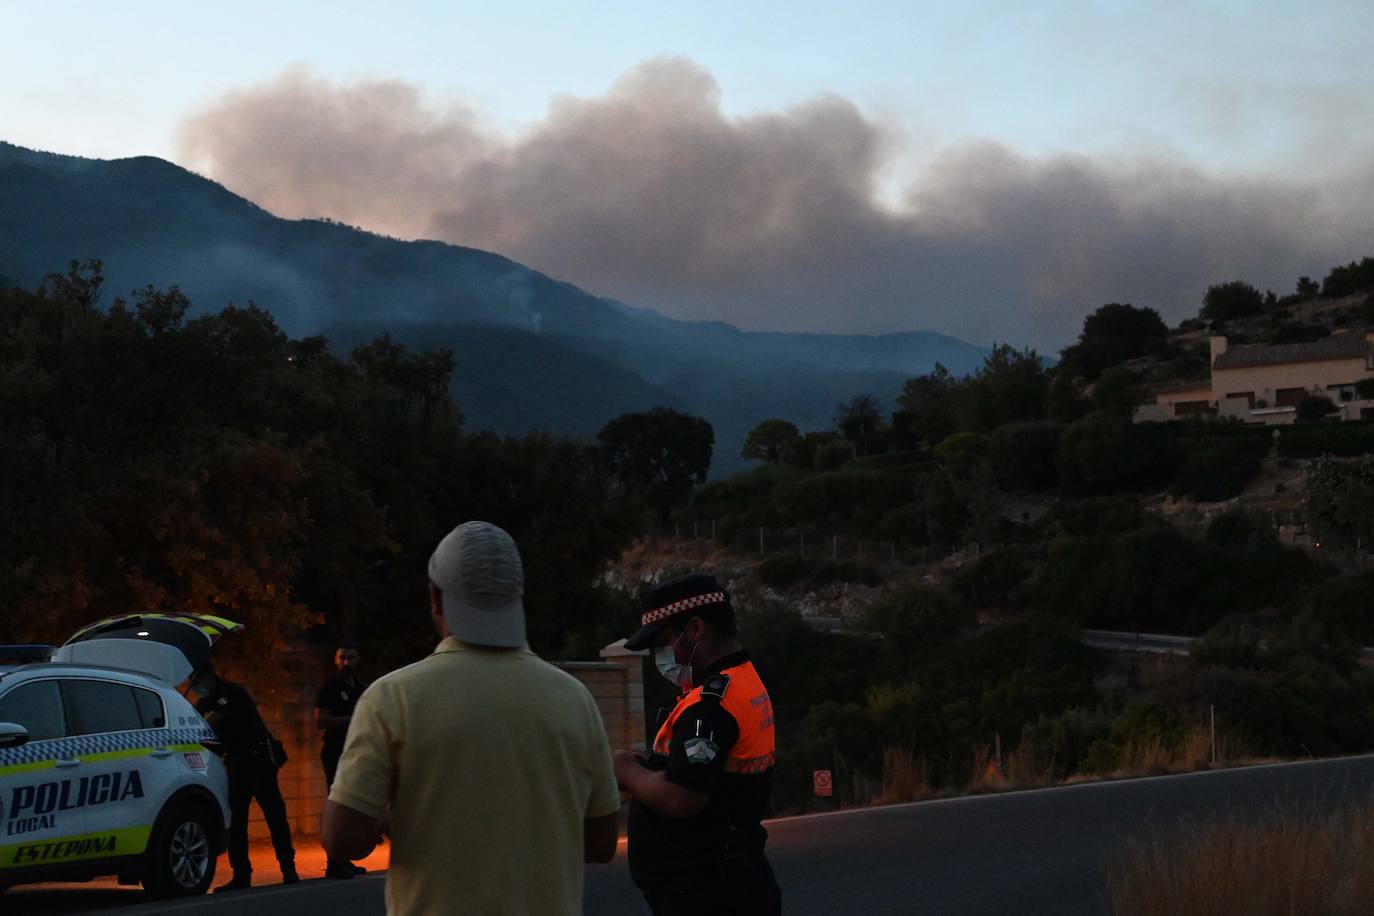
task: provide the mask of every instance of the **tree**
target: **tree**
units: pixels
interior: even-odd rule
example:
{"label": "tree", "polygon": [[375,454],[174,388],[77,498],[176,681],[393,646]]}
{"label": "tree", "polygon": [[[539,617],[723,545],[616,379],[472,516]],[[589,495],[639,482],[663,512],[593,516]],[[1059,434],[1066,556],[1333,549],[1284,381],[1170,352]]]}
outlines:
{"label": "tree", "polygon": [[1299,277],[1296,286],[1296,295],[1303,299],[1310,299],[1316,297],[1320,291],[1320,284],[1305,275]]}
{"label": "tree", "polygon": [[1374,455],[1366,454],[1345,462],[1327,455],[1314,459],[1311,466],[1307,492],[1308,500],[1307,513],[1311,523],[1324,542],[1338,547],[1360,549],[1374,543]]}
{"label": "tree", "polygon": [[1049,390],[1049,377],[1040,358],[1033,349],[1017,350],[1007,344],[995,345],[978,371],[957,389],[953,402],[954,411],[961,431],[989,432],[1005,423],[1041,419],[1046,416]]}
{"label": "tree", "polygon": [[1152,308],[1137,308],[1129,304],[1110,303],[1099,308],[1084,319],[1083,328],[1076,343],[1062,352],[1062,364],[1090,379],[1095,378],[1104,370],[1127,360],[1142,356],[1154,349],[1162,348],[1168,336],[1168,328],[1158,313]]}
{"label": "tree", "polygon": [[714,431],[707,421],[664,407],[658,407],[646,412],[625,414],[607,423],[597,435],[602,455],[625,491],[642,495],[665,525],[671,522],[672,508],[688,499],[694,486],[704,483],[711,461],[714,444]]}
{"label": "tree", "polygon": [[1346,266],[1333,268],[1323,280],[1322,295],[1327,298],[1334,298],[1374,289],[1374,257],[1366,257],[1357,262],[1352,262]]}
{"label": "tree", "polygon": [[555,656],[576,633],[605,618],[605,598],[593,587],[598,573],[629,537],[631,520],[602,455],[587,445],[535,435],[517,440],[487,434],[465,437],[449,395],[449,353],[412,352],[385,338],[359,347],[349,361],[331,354],[323,337],[290,340],[263,309],[230,307],[194,318],[181,291],[148,288],[101,308],[99,264],[89,262],[48,278],[38,292],[0,290],[0,642],[60,642],[78,627],[114,610],[213,610],[249,624],[246,634],[220,647],[228,661],[246,663],[308,629],[326,638],[356,638],[383,667],[404,663],[433,642],[425,616],[378,614],[423,575],[430,550],[458,519],[485,518],[503,526],[520,542],[525,562],[531,646]]}
{"label": "tree", "polygon": [[1263,296],[1256,288],[1242,281],[1238,280],[1208,287],[1199,316],[1211,321],[1226,321],[1258,314],[1263,310]]}
{"label": "tree", "polygon": [[1064,480],[1093,487],[1126,482],[1145,467],[1150,459],[1130,420],[1096,411],[1070,425],[1061,436],[1055,459],[1056,467]]}
{"label": "tree", "polygon": [[781,419],[769,419],[760,423],[749,432],[740,454],[744,460],[761,460],[771,465],[792,461],[801,437],[796,425]]}
{"label": "tree", "polygon": [[1006,424],[1000,427],[989,436],[988,444],[989,460],[1000,484],[1006,489],[1039,490],[1053,486],[1059,478],[1053,461],[1064,426],[1047,420],[1026,422]]}
{"label": "tree", "polygon": [[903,391],[896,401],[899,409],[909,415],[909,427],[926,445],[933,446],[957,431],[953,400],[956,383],[948,369],[938,362],[930,373],[910,379],[904,384]]}
{"label": "tree", "polygon": [[1093,387],[1090,399],[1093,408],[1110,414],[1129,418],[1133,416],[1135,408],[1143,402],[1144,394],[1135,377],[1126,368],[1114,367],[1106,370]]}
{"label": "tree", "polygon": [[1334,413],[1339,409],[1328,397],[1308,394],[1304,396],[1298,403],[1296,409],[1296,419],[1301,422],[1317,422]]}
{"label": "tree", "polygon": [[869,394],[858,394],[848,401],[837,406],[834,420],[836,428],[852,446],[855,457],[866,452],[867,443],[877,432],[882,420],[878,399]]}

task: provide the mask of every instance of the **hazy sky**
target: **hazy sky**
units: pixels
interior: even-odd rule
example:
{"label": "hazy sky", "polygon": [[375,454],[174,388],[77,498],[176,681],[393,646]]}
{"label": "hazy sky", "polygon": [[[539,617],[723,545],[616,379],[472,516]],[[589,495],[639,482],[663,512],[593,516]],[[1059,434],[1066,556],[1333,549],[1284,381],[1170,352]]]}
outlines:
{"label": "hazy sky", "polygon": [[102,158],[152,154],[195,168],[283,216],[328,216],[405,237],[431,237],[495,250],[590,289],[679,317],[721,319],[746,327],[871,332],[931,328],[983,343],[1001,339],[1054,351],[1072,339],[1087,311],[1109,300],[1154,306],[1174,321],[1194,311],[1207,284],[1239,278],[1286,293],[1298,277],[1374,252],[1374,3],[807,3],[656,4],[241,2],[220,9],[185,3],[41,4],[0,1],[0,138],[25,146]]}

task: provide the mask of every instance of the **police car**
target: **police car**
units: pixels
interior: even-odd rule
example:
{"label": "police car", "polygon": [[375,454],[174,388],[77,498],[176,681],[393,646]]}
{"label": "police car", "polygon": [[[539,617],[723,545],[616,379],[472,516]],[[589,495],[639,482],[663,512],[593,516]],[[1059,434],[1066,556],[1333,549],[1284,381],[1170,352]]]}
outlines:
{"label": "police car", "polygon": [[0,892],[14,884],[116,875],[122,883],[141,883],[152,898],[204,893],[211,883],[228,826],[227,775],[218,757],[214,731],[173,685],[185,680],[223,634],[239,628],[237,623],[208,615],[143,614],[109,618],[80,631],[61,647],[0,647]]}

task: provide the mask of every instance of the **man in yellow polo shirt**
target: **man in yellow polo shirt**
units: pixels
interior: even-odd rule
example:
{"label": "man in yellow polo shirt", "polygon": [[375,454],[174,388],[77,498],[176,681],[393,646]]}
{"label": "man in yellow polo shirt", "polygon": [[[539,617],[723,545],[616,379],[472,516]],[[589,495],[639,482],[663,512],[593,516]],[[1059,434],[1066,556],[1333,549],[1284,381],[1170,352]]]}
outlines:
{"label": "man in yellow polo shirt", "polygon": [[591,695],[579,681],[535,656],[525,643],[522,564],[515,544],[504,530],[484,522],[469,522],[454,529],[437,547],[429,562],[430,612],[442,640],[431,656],[374,681],[358,702],[323,817],[322,841],[330,856],[344,860],[361,859],[374,848],[380,832],[389,831],[393,843],[387,885],[389,914],[581,914],[584,861],[610,862],[616,848],[619,799],[603,722]]}

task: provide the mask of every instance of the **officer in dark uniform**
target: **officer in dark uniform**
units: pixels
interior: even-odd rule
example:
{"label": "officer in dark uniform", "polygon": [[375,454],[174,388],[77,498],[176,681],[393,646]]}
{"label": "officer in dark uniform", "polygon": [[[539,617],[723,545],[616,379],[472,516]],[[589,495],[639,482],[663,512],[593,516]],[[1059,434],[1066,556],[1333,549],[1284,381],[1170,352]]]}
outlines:
{"label": "officer in dark uniform", "polygon": [[[321,686],[315,701],[315,725],[323,734],[321,760],[328,788],[332,788],[339,760],[342,754],[350,721],[359,697],[368,685],[358,675],[360,654],[356,646],[346,642],[336,649],[334,660],[338,672]],[[326,878],[351,878],[366,871],[345,860],[331,859],[327,861]]]}
{"label": "officer in dark uniform", "polygon": [[228,777],[228,795],[231,817],[228,851],[233,878],[217,888],[216,892],[250,888],[252,867],[248,851],[247,822],[250,801],[255,797],[266,819],[284,883],[297,883],[300,879],[294,864],[295,854],[285,807],[277,782],[277,771],[282,762],[276,745],[248,691],[242,686],[219,677],[210,661],[204,661],[193,675],[191,686],[200,698],[196,707],[215,731],[223,746],[224,762]]}
{"label": "officer in dark uniform", "polygon": [[775,916],[781,912],[780,891],[764,851],[767,834],[760,822],[769,814],[775,746],[771,699],[738,639],[731,599],[712,576],[696,574],[669,581],[640,595],[641,627],[626,643],[627,649],[654,648],[657,670],[684,692],[661,725],[646,758],[621,750],[613,756],[619,787],[631,794],[628,846],[630,872],[656,916],[709,912],[757,916]]}

